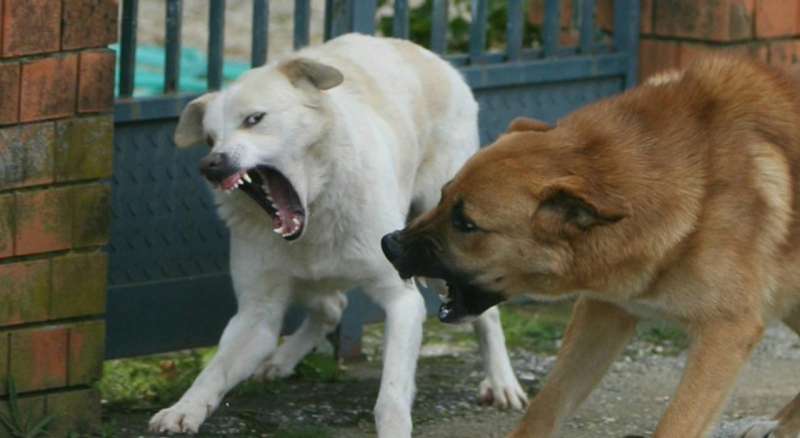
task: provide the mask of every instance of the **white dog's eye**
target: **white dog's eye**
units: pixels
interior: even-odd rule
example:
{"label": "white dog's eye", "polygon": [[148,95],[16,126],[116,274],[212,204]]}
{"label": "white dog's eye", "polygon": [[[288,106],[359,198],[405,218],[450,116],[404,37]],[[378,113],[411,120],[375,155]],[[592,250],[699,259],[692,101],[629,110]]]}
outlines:
{"label": "white dog's eye", "polygon": [[253,126],[257,124],[262,120],[266,113],[262,112],[258,112],[250,115],[245,118],[243,124],[245,127],[249,127]]}

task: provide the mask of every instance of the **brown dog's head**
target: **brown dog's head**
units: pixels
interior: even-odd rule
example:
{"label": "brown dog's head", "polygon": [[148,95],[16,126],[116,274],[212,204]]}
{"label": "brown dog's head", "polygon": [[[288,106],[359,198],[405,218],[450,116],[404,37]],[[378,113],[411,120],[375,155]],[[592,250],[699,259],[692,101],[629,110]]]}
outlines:
{"label": "brown dog's head", "polygon": [[538,296],[554,296],[575,290],[579,285],[575,263],[576,245],[597,230],[618,222],[626,216],[627,208],[624,201],[603,191],[602,182],[586,179],[581,171],[583,145],[560,130],[530,119],[513,121],[506,135],[471,158],[453,179],[443,187],[439,205],[415,220],[406,228],[383,236],[383,252],[404,279],[413,276],[440,278],[448,283],[448,298],[440,309],[439,318],[445,322],[457,322],[470,315],[478,315],[490,307],[516,294],[532,293]]}

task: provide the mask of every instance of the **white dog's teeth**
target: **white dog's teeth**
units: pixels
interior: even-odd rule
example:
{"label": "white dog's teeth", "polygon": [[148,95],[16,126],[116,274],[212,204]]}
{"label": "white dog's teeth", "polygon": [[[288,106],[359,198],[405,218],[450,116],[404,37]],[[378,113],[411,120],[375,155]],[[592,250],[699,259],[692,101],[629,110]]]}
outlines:
{"label": "white dog's teeth", "polygon": [[274,232],[277,234],[282,235],[282,227],[280,226],[278,227],[273,229],[273,233]]}
{"label": "white dog's teeth", "polygon": [[293,223],[298,226],[300,225],[300,221],[299,218],[295,217],[293,217]]}
{"label": "white dog's teeth", "polygon": [[252,178],[248,175],[250,174],[245,173],[242,178],[242,179],[248,183],[252,183]]}

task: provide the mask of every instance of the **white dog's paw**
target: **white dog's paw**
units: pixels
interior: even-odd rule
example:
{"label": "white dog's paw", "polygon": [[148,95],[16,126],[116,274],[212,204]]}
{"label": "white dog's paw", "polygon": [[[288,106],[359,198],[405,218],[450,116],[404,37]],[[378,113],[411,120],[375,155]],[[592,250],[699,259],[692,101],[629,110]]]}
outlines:
{"label": "white dog's paw", "polygon": [[270,359],[264,362],[255,374],[257,380],[264,381],[268,381],[290,377],[294,374],[295,366],[294,364],[288,364],[284,362]]}
{"label": "white dog's paw", "polygon": [[501,409],[505,409],[512,408],[516,410],[522,410],[527,406],[528,402],[527,395],[520,385],[515,376],[511,375],[505,378],[499,379],[488,377],[483,380],[479,387],[479,401],[481,405],[492,405]]}
{"label": "white dog's paw", "polygon": [[197,433],[201,425],[210,413],[211,409],[209,404],[186,401],[180,401],[170,407],[163,409],[153,416],[149,423],[149,431],[156,433],[184,433],[193,434]]}
{"label": "white dog's paw", "polygon": [[761,420],[748,425],[742,431],[738,436],[740,438],[774,438],[774,432],[778,426],[778,421],[767,421]]}

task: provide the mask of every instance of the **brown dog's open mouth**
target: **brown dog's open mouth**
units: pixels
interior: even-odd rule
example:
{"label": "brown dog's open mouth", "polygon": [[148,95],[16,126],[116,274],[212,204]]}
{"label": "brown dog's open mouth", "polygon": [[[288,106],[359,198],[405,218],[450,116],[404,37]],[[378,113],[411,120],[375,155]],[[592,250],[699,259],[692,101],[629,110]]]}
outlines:
{"label": "brown dog's open mouth", "polygon": [[447,293],[445,296],[439,295],[442,302],[438,314],[440,321],[447,323],[458,323],[470,316],[478,316],[491,307],[503,301],[504,297],[499,293],[487,291],[472,286],[467,283],[453,282],[447,281]]}
{"label": "brown dog's open mouth", "polygon": [[268,166],[258,166],[251,169],[239,171],[224,179],[217,187],[224,191],[229,192],[239,188],[264,209],[272,217],[272,227],[274,232],[289,241],[297,239],[304,230],[306,214],[298,195],[288,178],[275,168]]}

